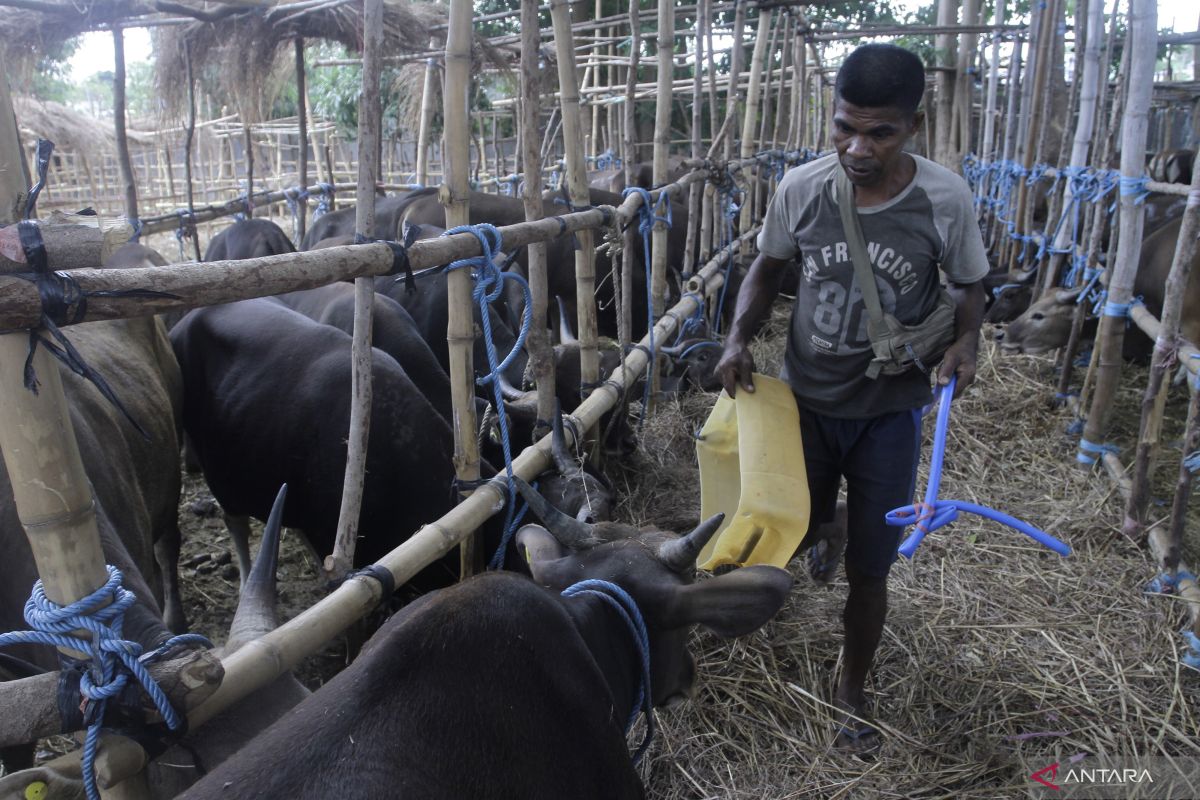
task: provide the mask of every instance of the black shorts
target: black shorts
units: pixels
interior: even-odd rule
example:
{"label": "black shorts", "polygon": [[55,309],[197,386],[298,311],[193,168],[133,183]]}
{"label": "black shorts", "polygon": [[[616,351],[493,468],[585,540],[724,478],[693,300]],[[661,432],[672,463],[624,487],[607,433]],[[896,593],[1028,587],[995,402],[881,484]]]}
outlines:
{"label": "black shorts", "polygon": [[819,414],[800,407],[800,419],[806,470],[811,500],[810,533],[818,526],[833,519],[842,476],[847,480],[848,538],[844,559],[865,576],[885,578],[896,558],[900,537],[905,529],[887,525],[884,518],[887,512],[913,502],[921,444],[921,409],[890,413],[866,419],[840,419]]}

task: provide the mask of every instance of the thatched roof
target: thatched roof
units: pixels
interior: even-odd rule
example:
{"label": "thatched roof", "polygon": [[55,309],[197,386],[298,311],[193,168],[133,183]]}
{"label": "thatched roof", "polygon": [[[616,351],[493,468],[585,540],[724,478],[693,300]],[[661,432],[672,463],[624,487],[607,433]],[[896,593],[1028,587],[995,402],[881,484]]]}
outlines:
{"label": "thatched roof", "polygon": [[[92,156],[115,153],[115,135],[112,120],[100,120],[82,113],[60,103],[26,96],[13,95],[13,103],[23,144],[30,145],[41,137],[54,142],[58,150]],[[131,143],[153,143],[153,135],[130,130],[126,133]]]}
{"label": "thatched roof", "polygon": [[[291,43],[297,38],[337,42],[354,51],[362,51],[362,2],[355,1],[298,12],[279,8],[257,9],[213,22],[196,22],[159,29],[156,35],[156,87],[169,109],[180,109],[186,101],[185,43],[190,49],[194,76],[215,68],[223,85],[230,91],[244,120],[258,121],[286,79],[291,80]],[[423,52],[429,48],[431,35],[444,42],[444,31],[432,32],[432,28],[447,23],[447,8],[439,3],[384,0],[384,47],[389,56]]]}

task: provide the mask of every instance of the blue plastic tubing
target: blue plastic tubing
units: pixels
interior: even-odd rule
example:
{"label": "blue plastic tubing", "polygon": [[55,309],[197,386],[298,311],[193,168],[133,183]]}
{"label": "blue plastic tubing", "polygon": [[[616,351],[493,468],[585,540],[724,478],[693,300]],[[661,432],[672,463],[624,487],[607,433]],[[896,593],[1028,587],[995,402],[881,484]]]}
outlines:
{"label": "blue plastic tubing", "polygon": [[899,554],[911,559],[925,535],[957,519],[959,512],[966,512],[987,518],[1019,531],[1062,556],[1070,556],[1071,548],[1060,540],[1008,514],[975,504],[958,500],[937,500],[937,494],[940,486],[951,403],[955,387],[955,378],[951,377],[950,383],[942,388],[939,402],[929,480],[923,503],[900,507],[887,513],[884,518],[889,525],[904,527],[915,523],[915,528],[898,548]]}

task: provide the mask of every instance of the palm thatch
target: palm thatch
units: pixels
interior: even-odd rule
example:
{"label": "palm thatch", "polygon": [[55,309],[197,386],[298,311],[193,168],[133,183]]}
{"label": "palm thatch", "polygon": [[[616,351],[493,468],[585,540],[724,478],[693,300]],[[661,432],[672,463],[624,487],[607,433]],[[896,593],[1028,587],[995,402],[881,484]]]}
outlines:
{"label": "palm thatch", "polygon": [[[362,51],[362,0],[334,0],[328,4],[299,12],[280,7],[252,9],[214,22],[196,22],[164,28],[156,33],[155,87],[169,114],[183,107],[187,93],[185,45],[190,49],[194,75],[215,71],[222,85],[230,91],[244,122],[260,121],[286,81],[292,80],[290,55],[285,51],[296,38],[340,43],[351,51]],[[445,5],[439,3],[384,0],[384,48],[388,57],[429,51],[433,37],[435,49],[445,40],[444,26],[448,18]],[[477,60],[499,61],[500,57],[479,39],[474,47]]]}
{"label": "palm thatch", "polygon": [[123,19],[135,12],[140,5],[132,0],[76,0],[62,5],[62,13],[6,8],[0,16],[0,55],[4,61],[7,80],[19,90],[21,83],[29,78],[35,65],[42,59],[59,59],[67,42],[85,32],[102,29],[106,24]]}
{"label": "palm thatch", "polygon": [[[32,145],[39,137],[53,141],[58,150],[86,155],[101,156],[105,154],[115,154],[115,132],[111,120],[98,120],[58,102],[18,95],[13,97],[13,103],[23,144]],[[153,143],[153,135],[129,130],[127,134],[132,143]]]}

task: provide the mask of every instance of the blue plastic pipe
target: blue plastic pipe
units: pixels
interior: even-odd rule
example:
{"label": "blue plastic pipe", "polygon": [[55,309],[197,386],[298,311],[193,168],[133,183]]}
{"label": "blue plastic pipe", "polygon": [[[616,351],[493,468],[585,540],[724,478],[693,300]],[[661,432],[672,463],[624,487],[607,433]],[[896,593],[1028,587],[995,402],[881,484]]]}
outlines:
{"label": "blue plastic pipe", "polygon": [[903,506],[885,514],[886,524],[902,527],[915,524],[915,528],[897,550],[905,557],[911,559],[925,535],[956,520],[960,511],[970,513],[993,520],[1023,533],[1044,546],[1064,556],[1071,555],[1070,547],[1049,534],[1005,513],[975,504],[957,500],[937,500],[941,480],[950,409],[956,382],[953,376],[943,389],[940,396],[928,485],[923,504]]}

